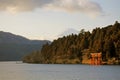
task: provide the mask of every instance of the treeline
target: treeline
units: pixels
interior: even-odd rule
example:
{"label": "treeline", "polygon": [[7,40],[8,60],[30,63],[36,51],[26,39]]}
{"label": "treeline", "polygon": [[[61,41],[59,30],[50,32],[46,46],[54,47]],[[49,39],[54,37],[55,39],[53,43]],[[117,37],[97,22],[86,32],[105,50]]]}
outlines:
{"label": "treeline", "polygon": [[[106,27],[102,28],[100,28],[92,29],[94,30],[90,33],[89,31],[85,31],[83,28],[78,35],[74,34],[68,35],[70,36],[65,36],[56,40],[55,40],[50,44],[48,44],[48,43],[43,46],[41,51],[36,51],[24,57],[23,60],[24,62],[37,63],[82,63],[83,57],[85,54],[85,53],[87,54],[87,58],[90,58],[90,55],[88,55],[92,52],[102,52],[102,59],[103,61],[107,61],[113,59],[119,60],[120,58],[120,23],[119,23],[116,21],[114,25],[110,25]],[[84,51],[87,50],[86,52]]]}

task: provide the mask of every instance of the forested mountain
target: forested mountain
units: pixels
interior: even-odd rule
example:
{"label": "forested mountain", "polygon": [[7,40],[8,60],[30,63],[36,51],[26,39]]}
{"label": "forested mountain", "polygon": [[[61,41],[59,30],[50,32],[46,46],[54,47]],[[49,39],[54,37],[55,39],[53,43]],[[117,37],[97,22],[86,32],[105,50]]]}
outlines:
{"label": "forested mountain", "polygon": [[85,59],[84,57],[85,55],[87,59],[90,59],[90,53],[93,52],[102,52],[102,60],[107,62],[109,61],[113,61],[118,60],[119,62],[120,56],[120,22],[119,24],[116,20],[115,24],[111,25],[106,26],[108,27],[100,28],[99,27],[95,29],[94,28],[92,32],[86,31],[83,28],[78,35],[74,34],[67,36],[61,37],[63,38],[57,38],[59,39],[55,40],[50,44],[48,44],[48,43],[43,46],[41,51],[37,51],[33,52],[25,57],[24,57],[23,61],[25,62],[36,63],[83,63],[81,62]]}
{"label": "forested mountain", "polygon": [[22,60],[22,57],[28,54],[29,53],[34,51],[37,50],[41,49],[42,45],[48,43],[46,42],[50,43],[50,41],[44,40],[30,40],[24,37],[17,35],[15,35],[11,33],[0,31],[0,61],[4,61],[15,60]]}

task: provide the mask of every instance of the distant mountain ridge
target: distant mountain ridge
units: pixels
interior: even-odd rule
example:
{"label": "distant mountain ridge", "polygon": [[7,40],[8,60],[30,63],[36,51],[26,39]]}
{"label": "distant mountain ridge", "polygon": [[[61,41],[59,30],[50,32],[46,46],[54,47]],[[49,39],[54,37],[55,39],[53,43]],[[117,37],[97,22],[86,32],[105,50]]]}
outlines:
{"label": "distant mountain ridge", "polygon": [[57,36],[60,37],[67,36],[73,34],[78,34],[80,32],[72,28],[69,28],[67,29]]}
{"label": "distant mountain ridge", "polygon": [[48,42],[46,41],[51,42],[47,40],[30,40],[22,36],[13,34],[12,33],[0,31],[0,44],[3,43],[10,43],[23,44],[43,44],[45,41],[45,43]]}
{"label": "distant mountain ridge", "polygon": [[24,56],[28,53],[39,49],[40,48],[41,50],[42,46],[43,45],[47,43],[50,43],[50,41],[46,40],[30,40],[24,37],[17,35],[7,32],[0,31],[0,61],[4,61],[15,60],[21,60],[23,56]]}

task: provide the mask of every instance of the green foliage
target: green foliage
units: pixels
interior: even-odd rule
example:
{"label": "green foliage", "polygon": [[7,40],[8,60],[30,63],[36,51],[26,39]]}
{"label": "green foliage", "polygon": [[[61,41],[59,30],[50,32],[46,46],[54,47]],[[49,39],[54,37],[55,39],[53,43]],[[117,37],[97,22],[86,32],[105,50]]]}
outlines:
{"label": "green foliage", "polygon": [[[74,34],[67,36],[62,37],[64,38],[59,38],[56,40],[55,40],[50,44],[48,44],[48,43],[43,46],[41,52],[37,53],[40,55],[38,55],[35,53],[31,54],[33,55],[27,55],[30,56],[24,59],[26,59],[25,62],[32,62],[36,62],[36,60],[34,61],[33,57],[38,59],[39,63],[75,63],[81,63],[83,59],[82,57],[83,55],[83,50],[87,49],[90,52],[102,52],[103,60],[107,60],[111,58],[114,58],[119,59],[120,57],[120,23],[116,22],[114,25],[110,25],[106,27],[102,28],[97,28],[92,31],[92,33],[91,34],[88,30],[86,33],[84,29],[82,29],[78,35]],[[38,56],[36,57],[33,56],[36,55]],[[31,57],[33,61],[29,61],[31,60]],[[38,57],[40,58],[36,58]]]}

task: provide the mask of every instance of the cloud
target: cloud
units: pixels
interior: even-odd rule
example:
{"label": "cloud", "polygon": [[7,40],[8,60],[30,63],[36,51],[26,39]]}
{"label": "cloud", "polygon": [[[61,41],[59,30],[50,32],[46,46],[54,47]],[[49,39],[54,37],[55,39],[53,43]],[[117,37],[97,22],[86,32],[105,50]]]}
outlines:
{"label": "cloud", "polygon": [[102,9],[98,3],[88,0],[54,0],[54,2],[46,5],[45,8],[51,9],[52,10],[63,11],[72,13],[77,12],[86,14],[93,17],[96,16],[100,15],[102,13]]}
{"label": "cloud", "polygon": [[38,8],[47,9],[57,11],[64,11],[70,13],[78,12],[81,13],[86,14],[92,16],[97,16],[101,14],[102,13],[102,9],[99,4],[90,0],[0,0],[0,11],[8,11],[14,13],[23,12],[32,11]]}
{"label": "cloud", "polygon": [[36,9],[37,8],[41,8],[45,5],[52,2],[52,0],[0,0],[0,11],[7,11],[12,13],[16,13],[23,12],[32,11]]}
{"label": "cloud", "polygon": [[[18,12],[22,10],[23,12],[26,8],[27,7],[29,6],[25,6],[26,0],[25,1],[25,3],[23,3],[23,1],[23,0],[22,1],[22,2],[20,2],[21,0],[0,0],[0,10],[3,11],[16,12]],[[22,5],[23,5],[23,6],[22,7]],[[24,7],[24,8],[23,9],[23,7]]]}

